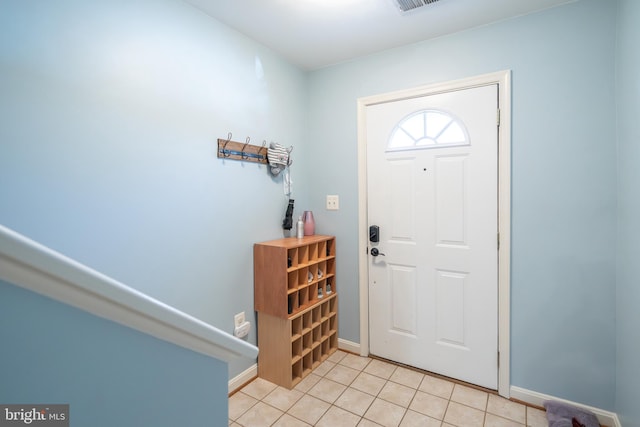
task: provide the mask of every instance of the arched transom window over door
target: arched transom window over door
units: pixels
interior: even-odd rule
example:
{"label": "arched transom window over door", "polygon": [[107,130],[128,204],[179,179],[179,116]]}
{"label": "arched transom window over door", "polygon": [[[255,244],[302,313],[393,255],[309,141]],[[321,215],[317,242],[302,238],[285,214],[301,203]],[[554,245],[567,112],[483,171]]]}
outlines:
{"label": "arched transom window over door", "polygon": [[468,145],[470,144],[468,134],[462,122],[457,118],[451,114],[445,111],[432,109],[427,109],[415,112],[403,118],[395,127],[391,133],[387,146],[387,151],[397,151],[415,149],[422,149]]}

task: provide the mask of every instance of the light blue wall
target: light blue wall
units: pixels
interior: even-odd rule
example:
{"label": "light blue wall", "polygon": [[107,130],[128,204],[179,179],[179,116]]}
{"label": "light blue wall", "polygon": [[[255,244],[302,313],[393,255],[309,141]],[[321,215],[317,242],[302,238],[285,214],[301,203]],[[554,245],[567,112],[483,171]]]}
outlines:
{"label": "light blue wall", "polygon": [[[234,313],[245,311],[253,319],[252,243],[282,237],[282,221],[287,204],[280,179],[272,179],[263,165],[217,159],[215,141],[233,131],[233,139],[261,144],[264,139],[294,146],[293,176],[297,211],[305,209],[305,177],[299,158],[305,157],[307,82],[305,74],[259,44],[235,32],[180,0],[107,1],[87,0],[32,1],[8,0],[0,3],[0,223],[177,308],[231,333]],[[230,366],[233,377],[255,362],[244,360]],[[256,344],[255,327],[248,340]]]}
{"label": "light blue wall", "polygon": [[640,257],[640,225],[638,221],[640,217],[640,127],[638,121],[640,114],[640,52],[639,48],[640,36],[640,3],[635,0],[620,0],[618,13],[617,84],[618,161],[619,167],[618,194],[618,251],[617,322],[617,359],[616,410],[624,426],[640,426],[640,366],[638,355],[640,351],[640,290],[637,271],[638,257]]}
{"label": "light blue wall", "polygon": [[4,282],[0,281],[0,378],[0,401],[4,404],[70,404],[70,425],[79,426],[110,427],[116,426],[129,427],[150,426],[157,427],[194,426],[223,426],[228,424],[227,386],[227,364],[223,362],[162,341]]}
{"label": "light blue wall", "polygon": [[[341,293],[340,310],[340,337],[359,343],[357,255],[357,165],[356,98],[439,81],[444,81],[508,69],[513,70],[512,115],[512,290],[511,379],[513,385],[606,409],[612,409],[615,374],[615,265],[616,177],[614,76],[616,3],[605,0],[584,0],[561,7],[397,49],[320,70],[310,75],[310,155],[315,159],[309,193],[315,195],[310,206],[318,211],[317,220],[328,224],[328,231],[339,237],[341,258],[338,273]],[[330,214],[321,210],[324,194],[340,194],[341,210]]]}
{"label": "light blue wall", "polygon": [[[293,173],[297,211],[313,208],[319,232],[338,236],[340,299],[340,338],[359,342],[357,215],[356,102],[358,97],[506,69],[513,69],[512,276],[512,384],[621,413],[637,421],[637,389],[633,359],[620,351],[634,352],[637,291],[632,285],[632,269],[638,208],[634,190],[639,178],[632,162],[638,159],[637,129],[630,125],[620,133],[619,278],[617,306],[615,299],[616,176],[614,75],[617,1],[587,0],[363,58],[307,74],[290,65],[271,52],[178,0],[100,1],[62,0],[56,2],[7,0],[0,5],[0,223],[222,329],[232,331],[232,315],[239,311],[253,312],[251,247],[254,242],[282,236],[280,225],[286,204],[281,181],[269,179],[265,167],[215,158],[215,140],[232,131],[235,139],[272,140],[295,146]],[[619,64],[632,67],[628,72],[617,72],[620,120],[631,124],[638,114],[637,102],[626,87],[637,87],[637,7],[632,0],[622,0]],[[325,194],[340,194],[340,211],[324,211]],[[254,362],[241,360],[228,368],[233,377]],[[615,327],[615,308],[621,317]],[[256,343],[254,328],[248,340]]]}

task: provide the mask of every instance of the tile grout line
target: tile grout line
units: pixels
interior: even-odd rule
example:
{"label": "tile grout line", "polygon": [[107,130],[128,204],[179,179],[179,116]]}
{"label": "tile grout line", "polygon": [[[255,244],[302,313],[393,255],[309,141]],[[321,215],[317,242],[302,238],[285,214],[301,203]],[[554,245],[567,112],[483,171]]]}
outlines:
{"label": "tile grout line", "polygon": [[[348,384],[343,392],[337,397],[332,406],[335,406],[335,402],[347,391],[359,376],[363,373],[366,368],[371,362],[370,360],[360,369],[353,368],[349,366],[339,363],[349,355],[346,355],[338,362],[334,365],[339,365],[347,367],[354,370],[358,371],[358,375],[352,380]],[[359,417],[360,422],[364,419],[366,414],[377,397],[375,394],[374,398],[364,411],[362,415],[357,414],[353,412],[348,409],[342,408],[338,406],[338,408],[342,409]],[[327,374],[332,370],[328,370],[322,378],[326,378],[326,374]],[[357,389],[353,389],[364,393],[369,394]]]}
{"label": "tile grout line", "polygon": [[[237,392],[258,401],[245,410],[234,420],[230,418],[231,423],[235,423],[242,426],[238,421],[241,417],[253,408],[260,402],[283,413],[270,425],[273,425],[286,415],[302,422],[307,422],[289,413],[289,411],[297,402],[305,396],[317,399],[328,404],[327,408],[319,417],[316,423],[320,421],[333,407],[347,412],[359,418],[359,422],[365,420],[375,422],[365,417],[374,402],[378,399],[390,404],[396,405],[404,410],[402,417],[400,418],[399,425],[405,419],[410,409],[411,405],[420,391],[431,396],[442,398],[443,397],[420,389],[422,383],[426,377],[440,379],[448,382],[453,385],[451,392],[448,397],[446,406],[441,420],[436,420],[444,425],[447,412],[453,399],[453,392],[456,386],[467,386],[451,380],[417,370],[409,369],[423,375],[422,379],[415,387],[407,385],[391,379],[399,367],[409,368],[402,365],[393,363],[382,359],[370,358],[360,369],[341,362],[351,353],[347,353],[336,362],[330,361],[333,365],[321,375],[316,374],[319,380],[303,392],[299,390],[301,394],[300,398],[295,400],[295,402],[284,411],[264,401],[270,395],[277,389],[277,386],[260,399],[258,399],[241,391],[246,385],[241,388]],[[336,402],[350,389],[371,396],[373,399],[364,410],[362,416],[354,412],[350,409],[336,405]],[[331,403],[308,393],[323,379],[345,387],[335,399]],[[406,405],[401,405],[386,399],[380,395],[382,392],[390,383],[411,389],[413,393],[411,398]],[[380,379],[384,381],[378,391],[374,395],[351,386],[363,373]],[[353,370],[357,372],[354,378],[349,380],[347,384],[325,377],[337,366]],[[375,373],[366,370],[374,360],[394,366],[393,370],[387,375],[381,372]],[[487,423],[489,397],[488,395],[483,412],[483,425]],[[503,414],[495,414],[491,412],[492,415],[504,420],[515,423],[519,423]],[[527,405],[523,405],[525,411],[524,426],[528,426],[529,413]],[[461,402],[455,402],[465,407],[473,409],[479,409]],[[417,410],[417,413],[430,418],[434,418]],[[490,394],[491,393],[481,389],[480,391]],[[478,390],[478,388],[470,387],[469,388]]]}

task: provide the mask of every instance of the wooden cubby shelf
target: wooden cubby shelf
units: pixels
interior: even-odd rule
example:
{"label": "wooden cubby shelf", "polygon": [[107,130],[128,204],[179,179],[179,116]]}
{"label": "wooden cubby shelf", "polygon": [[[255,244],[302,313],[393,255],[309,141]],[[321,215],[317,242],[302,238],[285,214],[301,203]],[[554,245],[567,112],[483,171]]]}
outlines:
{"label": "wooden cubby shelf", "polygon": [[335,277],[335,237],[317,235],[301,238],[287,238],[254,244],[254,291],[255,309],[258,313],[258,376],[287,388],[293,387],[337,350],[337,293]]}

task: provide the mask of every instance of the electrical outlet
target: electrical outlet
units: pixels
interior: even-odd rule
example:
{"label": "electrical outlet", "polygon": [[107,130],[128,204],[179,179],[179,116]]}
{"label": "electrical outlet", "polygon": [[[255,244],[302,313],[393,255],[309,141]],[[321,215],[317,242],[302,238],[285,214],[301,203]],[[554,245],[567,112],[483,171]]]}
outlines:
{"label": "electrical outlet", "polygon": [[245,321],[245,312],[240,312],[234,316],[234,323],[236,328],[243,324]]}
{"label": "electrical outlet", "polygon": [[326,198],[326,209],[329,210],[338,210],[339,208],[339,196],[337,195],[327,195]]}

